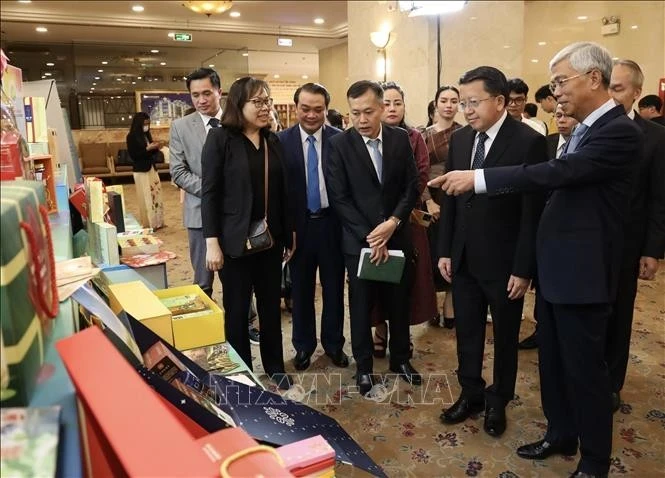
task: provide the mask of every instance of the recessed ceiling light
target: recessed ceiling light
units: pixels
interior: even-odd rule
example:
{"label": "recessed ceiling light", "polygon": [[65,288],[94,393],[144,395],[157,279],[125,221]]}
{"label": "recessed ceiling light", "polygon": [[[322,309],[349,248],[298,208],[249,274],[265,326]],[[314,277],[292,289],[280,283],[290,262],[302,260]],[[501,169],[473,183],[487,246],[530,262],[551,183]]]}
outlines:
{"label": "recessed ceiling light", "polygon": [[103,71],[105,70],[101,69],[96,70],[100,73],[105,72]]}
{"label": "recessed ceiling light", "polygon": [[122,78],[117,78],[117,81],[122,81]]}
{"label": "recessed ceiling light", "polygon": [[209,68],[213,68],[216,66],[213,64],[209,64],[208,66]]}
{"label": "recessed ceiling light", "polygon": [[103,65],[107,65],[108,63],[108,61],[102,61],[101,64]]}
{"label": "recessed ceiling light", "polygon": [[144,7],[141,5],[135,5],[131,7],[134,12],[142,12],[144,11]]}
{"label": "recessed ceiling light", "polygon": [[157,49],[151,49],[150,52],[154,54],[159,53],[159,50]]}
{"label": "recessed ceiling light", "polygon": [[90,89],[91,92],[95,90],[94,86],[93,88],[92,86]]}
{"label": "recessed ceiling light", "polygon": [[533,63],[537,63],[540,61],[537,59],[531,59],[531,62]]}
{"label": "recessed ceiling light", "polygon": [[510,45],[504,45],[503,48],[506,49],[510,48]]}
{"label": "recessed ceiling light", "polygon": [[49,31],[48,30],[47,28],[42,26],[37,26],[35,30],[40,33],[44,33]]}
{"label": "recessed ceiling light", "polygon": [[302,75],[302,79],[308,79],[309,78],[308,75]]}
{"label": "recessed ceiling light", "polygon": [[633,25],[632,24],[631,29],[636,30],[634,29],[638,29],[638,25]]}
{"label": "recessed ceiling light", "polygon": [[249,56],[249,53],[248,52],[244,52],[243,51],[242,56],[247,57]]}
{"label": "recessed ceiling light", "polygon": [[94,78],[95,80],[99,80],[102,79],[98,76],[95,76]]}
{"label": "recessed ceiling light", "polygon": [[45,72],[44,75],[47,76],[52,76],[52,73],[48,72]]}
{"label": "recessed ceiling light", "polygon": [[162,66],[165,66],[166,64],[166,62],[160,62],[161,67]]}
{"label": "recessed ceiling light", "polygon": [[46,65],[47,66],[51,67],[55,65],[54,64],[53,62],[47,62]]}
{"label": "recessed ceiling light", "polygon": [[236,18],[241,16],[240,12],[234,11],[233,11],[229,13],[230,17]]}
{"label": "recessed ceiling light", "polygon": [[546,42],[542,41],[537,43],[539,44],[537,45],[542,46],[544,46],[548,43]]}
{"label": "recessed ceiling light", "polygon": [[43,75],[42,74],[41,79],[45,79],[47,77]]}
{"label": "recessed ceiling light", "polygon": [[587,20],[588,18],[588,16],[578,16],[577,19],[580,20]]}
{"label": "recessed ceiling light", "polygon": [[137,76],[137,79],[140,80],[142,79],[142,76]]}
{"label": "recessed ceiling light", "polygon": [[174,38],[175,37],[175,33],[174,32],[170,32],[166,35],[170,38]]}
{"label": "recessed ceiling light", "polygon": [[136,84],[136,81],[132,81],[131,84],[134,85]]}
{"label": "recessed ceiling light", "polygon": [[470,16],[470,20],[475,20],[478,18],[476,16],[472,16],[471,18]]}
{"label": "recessed ceiling light", "polygon": [[98,84],[95,82],[93,82],[92,85],[95,86]]}
{"label": "recessed ceiling light", "polygon": [[279,74],[275,74],[274,73],[273,78],[277,79],[281,77],[280,76]]}
{"label": "recessed ceiling light", "polygon": [[318,17],[314,19],[314,23],[320,25],[325,23],[325,20],[322,18]]}

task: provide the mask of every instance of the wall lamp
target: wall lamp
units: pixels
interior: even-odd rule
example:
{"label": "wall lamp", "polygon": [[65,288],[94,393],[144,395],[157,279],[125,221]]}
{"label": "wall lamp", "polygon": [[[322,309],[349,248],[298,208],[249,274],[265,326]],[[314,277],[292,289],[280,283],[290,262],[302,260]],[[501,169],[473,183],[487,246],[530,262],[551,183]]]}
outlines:
{"label": "wall lamp", "polygon": [[390,40],[390,32],[385,32],[382,31],[378,32],[370,32],[370,39],[372,43],[378,50],[378,52],[382,54],[382,60],[377,61],[377,69],[379,73],[383,75],[383,81],[386,82],[387,80],[387,57],[386,48]]}

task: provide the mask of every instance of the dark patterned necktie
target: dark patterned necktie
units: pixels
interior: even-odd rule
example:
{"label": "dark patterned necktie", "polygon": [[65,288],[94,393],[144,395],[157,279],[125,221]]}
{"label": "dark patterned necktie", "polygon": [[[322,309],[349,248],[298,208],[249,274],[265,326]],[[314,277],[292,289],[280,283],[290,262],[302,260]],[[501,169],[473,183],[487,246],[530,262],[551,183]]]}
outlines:
{"label": "dark patterned necktie", "polygon": [[485,141],[489,138],[485,131],[478,133],[478,141],[472,164],[472,169],[476,169],[480,168],[483,164],[485,157]]}
{"label": "dark patterned necktie", "polygon": [[209,119],[208,124],[211,128],[215,128],[220,126],[220,120],[217,118],[214,117]]}

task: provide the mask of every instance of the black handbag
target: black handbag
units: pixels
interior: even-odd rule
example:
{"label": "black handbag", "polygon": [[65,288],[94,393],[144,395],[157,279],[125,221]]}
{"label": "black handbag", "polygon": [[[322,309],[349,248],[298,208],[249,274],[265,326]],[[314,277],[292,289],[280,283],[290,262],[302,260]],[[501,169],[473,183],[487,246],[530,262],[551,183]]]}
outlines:
{"label": "black handbag", "polygon": [[268,144],[264,138],[264,176],[264,211],[265,215],[262,219],[251,221],[249,225],[248,234],[245,245],[244,255],[249,255],[269,249],[274,246],[274,241],[269,229],[267,221],[268,203]]}

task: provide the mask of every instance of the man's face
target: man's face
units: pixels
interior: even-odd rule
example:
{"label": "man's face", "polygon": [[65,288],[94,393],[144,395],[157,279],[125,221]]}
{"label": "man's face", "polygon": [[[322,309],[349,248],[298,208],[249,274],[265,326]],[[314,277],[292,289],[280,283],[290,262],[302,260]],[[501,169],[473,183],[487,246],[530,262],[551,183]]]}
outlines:
{"label": "man's face", "polygon": [[558,102],[561,106],[565,114],[573,117],[579,121],[583,120],[594,109],[591,105],[594,90],[598,88],[598,82],[591,79],[591,77],[594,71],[586,72],[579,72],[573,69],[568,59],[558,62],[552,69],[551,80],[557,82],[563,82],[558,85],[553,93]]}
{"label": "man's face", "polygon": [[659,116],[660,115],[658,111],[656,110],[654,106],[647,106],[649,107],[645,107],[639,108],[639,112],[640,116],[646,119],[651,119]]}
{"label": "man's face", "polygon": [[218,112],[220,107],[221,89],[215,88],[212,84],[211,79],[207,77],[202,79],[195,79],[190,82],[190,93],[193,105],[197,111],[207,116],[214,117]]}
{"label": "man's face", "polygon": [[326,110],[325,99],[323,95],[305,91],[301,91],[299,95],[298,102],[296,109],[296,116],[299,123],[305,132],[311,135],[320,129],[325,122],[327,109]]}
{"label": "man's face", "polygon": [[555,112],[557,105],[556,99],[552,96],[549,96],[543,100],[542,99],[539,103],[542,109],[547,113],[551,114]]}
{"label": "man's face", "polygon": [[610,96],[614,99],[617,104],[622,105],[627,113],[630,112],[634,103],[641,96],[641,88],[637,87],[633,82],[633,71],[624,65],[616,65],[612,71],[609,90]]}
{"label": "man's face", "polygon": [[372,90],[368,90],[362,95],[356,98],[348,98],[348,102],[350,110],[350,118],[354,128],[362,135],[373,139],[377,137],[380,131],[382,115],[384,111],[384,106],[382,102]]}
{"label": "man's face", "polygon": [[512,90],[509,94],[509,97],[507,107],[508,112],[513,118],[521,121],[522,116],[526,103],[526,95],[522,93],[517,93]]}
{"label": "man's face", "polygon": [[467,122],[475,131],[484,132],[497,122],[503,113],[505,108],[504,100],[503,96],[491,96],[484,88],[484,84],[483,80],[477,80],[466,84],[460,85],[460,105],[466,105],[463,112]]}
{"label": "man's face", "polygon": [[578,124],[578,121],[571,117],[566,115],[563,111],[561,106],[557,106],[555,117],[558,133],[567,138],[572,134],[572,130],[574,126]]}

